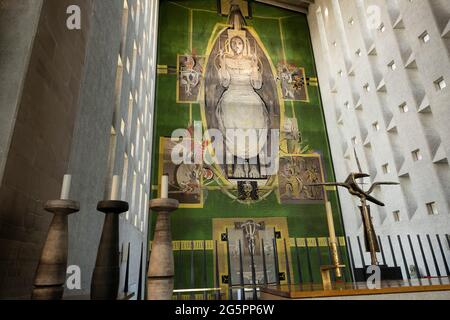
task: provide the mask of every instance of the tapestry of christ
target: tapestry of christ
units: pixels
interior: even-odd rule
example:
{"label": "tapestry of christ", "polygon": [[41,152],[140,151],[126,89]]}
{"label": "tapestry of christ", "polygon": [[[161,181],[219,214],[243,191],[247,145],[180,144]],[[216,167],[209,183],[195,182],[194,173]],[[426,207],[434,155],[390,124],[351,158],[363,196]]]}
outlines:
{"label": "tapestry of christ", "polygon": [[278,95],[278,88],[273,66],[257,36],[245,25],[245,21],[238,6],[232,6],[229,23],[233,27],[224,29],[214,41],[208,54],[209,58],[206,68],[204,88],[204,112],[205,120],[208,129],[217,129],[221,132],[224,142],[224,159],[217,159],[223,176],[233,185],[237,186],[239,181],[258,180],[258,186],[268,183],[270,176],[276,175],[276,170],[271,170],[277,161],[279,146],[279,135],[273,133],[279,131],[280,123],[280,110],[281,102]]}

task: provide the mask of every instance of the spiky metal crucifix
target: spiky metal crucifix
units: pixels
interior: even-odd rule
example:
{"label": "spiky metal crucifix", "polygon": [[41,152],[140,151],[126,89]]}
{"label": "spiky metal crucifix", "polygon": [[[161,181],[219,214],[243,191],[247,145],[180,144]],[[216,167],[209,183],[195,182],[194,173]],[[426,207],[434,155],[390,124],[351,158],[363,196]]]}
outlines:
{"label": "spiky metal crucifix", "polygon": [[383,207],[385,206],[385,204],[371,195],[377,186],[388,185],[400,185],[396,182],[376,182],[372,184],[368,191],[364,191],[362,187],[358,184],[357,180],[370,177],[369,174],[362,173],[361,167],[355,151],[355,155],[360,173],[351,173],[343,183],[336,182],[312,184],[309,186],[333,186],[346,188],[350,194],[359,198],[361,203],[361,209],[363,220],[366,238],[371,256],[371,265],[378,265],[377,255],[376,254],[379,249],[374,230],[367,201]]}

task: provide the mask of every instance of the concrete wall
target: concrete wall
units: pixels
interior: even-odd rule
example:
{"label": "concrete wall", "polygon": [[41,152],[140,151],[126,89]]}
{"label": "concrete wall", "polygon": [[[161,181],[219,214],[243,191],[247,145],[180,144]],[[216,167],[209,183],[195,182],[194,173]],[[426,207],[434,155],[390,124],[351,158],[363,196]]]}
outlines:
{"label": "concrete wall", "polygon": [[69,217],[69,265],[76,265],[80,267],[81,273],[81,290],[65,290],[66,296],[80,296],[89,294],[92,274],[95,263],[105,215],[96,211],[97,203],[104,198],[104,186],[106,180],[111,126],[113,114],[116,68],[117,57],[111,52],[118,52],[120,40],[120,24],[122,9],[122,4],[120,0],[94,0],[92,6],[92,11],[89,15],[92,22],[87,45],[84,73],[81,82],[81,89],[79,99],[79,112],[77,116],[73,134],[73,141],[67,173],[72,174],[72,185],[70,197],[80,202],[81,206],[80,212]]}
{"label": "concrete wall", "polygon": [[[358,171],[354,153],[355,148],[364,171],[372,175],[366,182],[389,181],[400,182],[400,187],[382,187],[375,190],[374,195],[386,203],[386,207],[372,207],[375,227],[379,235],[402,235],[405,247],[407,243],[406,234],[412,234],[416,255],[420,256],[419,245],[415,234],[421,234],[427,259],[431,265],[431,253],[425,235],[431,234],[441,272],[444,266],[434,234],[449,234],[450,226],[450,171],[448,163],[450,134],[448,123],[450,118],[449,99],[450,67],[448,30],[450,2],[435,0],[412,1],[404,0],[358,0],[352,1],[318,0],[310,7],[309,20],[320,83],[336,172],[339,180],[344,180],[349,173]],[[340,194],[347,235],[353,237],[362,235],[362,223],[356,200],[350,196],[346,190],[341,190]],[[426,204],[435,202],[439,215],[429,215]],[[434,82],[441,77],[446,81],[448,87],[440,91]],[[425,43],[419,38],[425,31],[430,35],[430,41]],[[408,265],[414,264],[408,247],[406,251]],[[449,248],[443,240],[445,254],[450,257]],[[400,258],[398,243],[394,240],[394,249]],[[413,151],[420,150],[420,159],[415,159]],[[398,210],[401,221],[395,221],[394,214]],[[425,272],[423,262],[418,258],[420,270]],[[408,112],[402,112],[400,106],[407,104]],[[355,254],[356,264],[361,265],[360,256]],[[436,275],[435,267],[431,266],[431,274]],[[387,254],[388,263],[392,265],[392,258]],[[388,173],[383,168],[387,163],[389,167]],[[384,248],[388,251],[388,243],[384,242]],[[357,245],[354,241],[353,247],[357,253]]]}
{"label": "concrete wall", "polygon": [[[124,290],[128,251],[130,245],[129,278],[129,290],[137,294],[141,254],[143,249],[142,281],[146,279],[148,204],[150,188],[149,174],[146,169],[151,167],[150,160],[153,105],[157,24],[158,5],[153,1],[140,1],[140,9],[136,0],[96,0],[93,4],[92,24],[87,47],[85,70],[80,97],[80,110],[76,123],[68,172],[73,175],[73,186],[70,197],[76,199],[83,205],[80,213],[70,217],[69,265],[78,265],[82,273],[82,290],[66,290],[66,297],[78,296],[82,297],[89,293],[91,280],[104,219],[104,215],[95,210],[98,201],[109,197],[111,177],[117,174],[122,178],[120,197],[130,203],[130,211],[120,217],[121,274],[120,291]],[[128,155],[127,166],[124,158],[124,154]],[[138,120],[140,129],[136,129]],[[142,196],[139,192],[142,184]]]}
{"label": "concrete wall", "polygon": [[4,168],[11,139],[18,107],[20,102],[23,85],[29,61],[32,46],[40,16],[40,12],[42,5],[42,0],[31,1],[23,0],[5,0],[0,2],[0,37],[0,88],[3,88],[0,92],[0,182],[2,181]]}
{"label": "concrete wall", "polygon": [[[109,197],[112,174],[124,177],[121,189],[122,199],[130,202],[130,211],[120,219],[121,276],[120,291],[124,289],[128,250],[130,245],[129,290],[137,294],[138,280],[146,280],[148,205],[150,190],[150,160],[154,87],[158,5],[157,1],[113,0],[44,0],[41,13],[38,2],[24,1],[13,2],[3,1],[1,15],[2,34],[0,39],[2,63],[1,67],[13,80],[11,85],[3,71],[0,79],[2,115],[1,132],[12,132],[9,150],[4,147],[6,140],[2,141],[1,149],[6,161],[4,177],[0,189],[0,298],[29,298],[37,265],[52,216],[42,209],[45,201],[58,198],[63,176],[68,173],[73,176],[70,197],[81,204],[81,211],[69,218],[69,264],[81,267],[81,290],[65,290],[66,297],[72,299],[88,297],[104,219],[104,215],[96,211],[97,202]],[[69,5],[78,5],[81,10],[81,30],[68,30],[66,26],[66,10]],[[140,278],[141,249],[143,253],[142,273]],[[17,72],[9,66],[17,64]],[[13,122],[15,111],[18,119]],[[12,92],[4,95],[6,89]]]}
{"label": "concrete wall", "polygon": [[[87,34],[90,23],[90,19],[83,19],[81,32],[70,32],[66,27],[66,7],[75,3],[82,6],[84,16],[90,11],[90,1],[86,0],[74,1],[46,0],[43,4],[39,22],[36,32],[29,28],[24,29],[30,36],[36,34],[24,83],[13,131],[5,167],[3,180],[0,189],[0,218],[1,224],[0,233],[2,257],[0,267],[1,281],[0,297],[17,298],[29,298],[36,268],[52,215],[43,211],[43,204],[46,200],[58,198],[63,176],[67,170],[76,115],[78,110],[78,98],[84,63]],[[23,51],[28,47],[21,47],[21,55],[29,55]]]}

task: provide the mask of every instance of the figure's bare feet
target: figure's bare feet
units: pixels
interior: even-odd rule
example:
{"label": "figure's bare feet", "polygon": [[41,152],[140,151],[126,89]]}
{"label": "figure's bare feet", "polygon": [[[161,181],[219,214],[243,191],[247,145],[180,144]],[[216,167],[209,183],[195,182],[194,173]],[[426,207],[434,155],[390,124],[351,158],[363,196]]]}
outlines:
{"label": "figure's bare feet", "polygon": [[257,179],[260,178],[260,175],[257,165],[251,165],[251,167],[249,177],[253,179]]}
{"label": "figure's bare feet", "polygon": [[245,178],[245,174],[244,170],[243,165],[236,165],[236,167],[233,175],[235,179],[236,178]]}

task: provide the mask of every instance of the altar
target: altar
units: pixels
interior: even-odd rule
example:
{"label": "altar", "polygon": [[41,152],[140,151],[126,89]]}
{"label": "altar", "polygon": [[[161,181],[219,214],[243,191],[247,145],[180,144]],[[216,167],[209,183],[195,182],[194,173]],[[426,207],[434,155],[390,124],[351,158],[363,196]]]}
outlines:
{"label": "altar", "polygon": [[382,281],[380,287],[373,289],[369,288],[366,282],[348,283],[333,283],[331,289],[325,290],[321,284],[315,284],[268,286],[260,288],[260,299],[263,300],[450,300],[450,277],[438,278]]}

